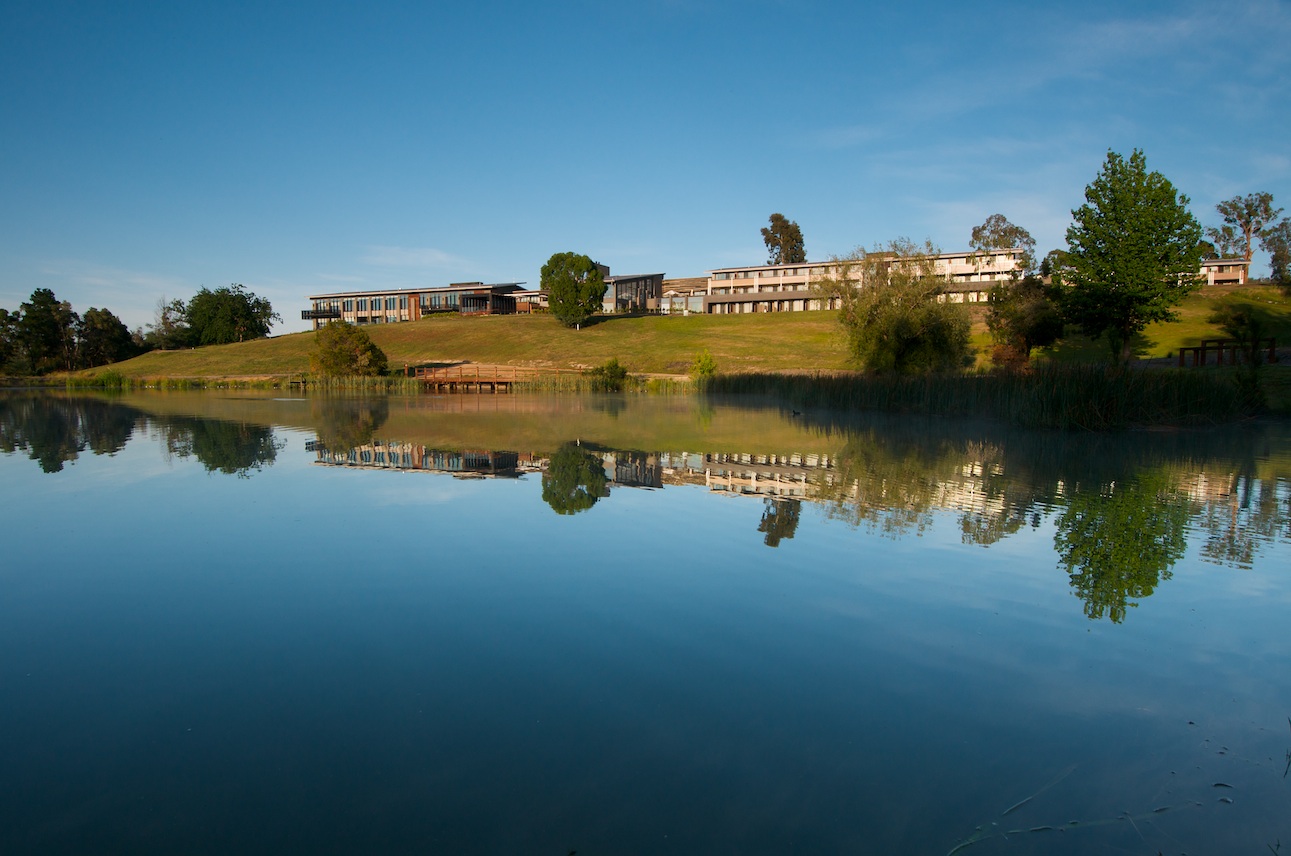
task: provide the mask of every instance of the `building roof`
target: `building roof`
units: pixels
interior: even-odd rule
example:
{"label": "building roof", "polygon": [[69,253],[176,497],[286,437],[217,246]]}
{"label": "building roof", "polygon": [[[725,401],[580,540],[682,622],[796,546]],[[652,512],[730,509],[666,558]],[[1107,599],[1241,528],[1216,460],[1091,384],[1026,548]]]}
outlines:
{"label": "building roof", "polygon": [[356,297],[409,295],[427,293],[442,293],[468,291],[473,291],[483,289],[502,289],[506,293],[521,290],[520,286],[526,284],[522,282],[485,284],[480,281],[470,283],[455,283],[447,286],[394,289],[381,289],[350,291],[311,295],[307,296],[307,300]]}

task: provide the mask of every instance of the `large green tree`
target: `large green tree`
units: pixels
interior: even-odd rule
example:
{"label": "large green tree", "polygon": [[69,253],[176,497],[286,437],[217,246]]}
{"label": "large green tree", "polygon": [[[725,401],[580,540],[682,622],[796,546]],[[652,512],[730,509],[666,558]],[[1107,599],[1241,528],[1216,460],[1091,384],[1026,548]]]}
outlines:
{"label": "large green tree", "polygon": [[554,253],[541,270],[540,288],[547,293],[550,310],[564,326],[577,328],[601,308],[606,288],[601,270],[588,256],[571,252]]}
{"label": "large green tree", "polygon": [[19,354],[18,323],[21,314],[10,312],[6,309],[0,308],[0,374],[10,370]]}
{"label": "large green tree", "polygon": [[1036,263],[1035,250],[1035,240],[1025,228],[1013,224],[1000,213],[989,215],[983,223],[972,230],[969,244],[973,252],[971,259],[975,262],[990,256],[991,251],[1016,249],[1021,251],[1021,257],[1013,278],[1017,279],[1035,272]]}
{"label": "large green tree", "polygon": [[1144,154],[1136,148],[1128,159],[1110,150],[1101,171],[1085,191],[1086,204],[1072,212],[1074,221],[1067,231],[1069,251],[1065,259],[1063,302],[1067,317],[1091,337],[1106,335],[1113,361],[1128,360],[1132,337],[1154,322],[1173,320],[1176,316],[1172,309],[1189,293],[1200,286],[1201,228],[1187,208],[1188,201],[1161,173],[1148,171]]}
{"label": "large green tree", "polygon": [[129,329],[111,310],[91,307],[82,318],[78,331],[79,339],[80,364],[88,368],[115,362],[132,357],[138,352]]}
{"label": "large green tree", "polygon": [[986,323],[996,344],[992,360],[997,366],[1027,364],[1034,349],[1052,344],[1064,335],[1064,323],[1061,310],[1053,296],[1053,292],[1038,276],[1029,275],[1020,279],[999,283],[990,289]]}
{"label": "large green tree", "polygon": [[365,330],[342,320],[338,320],[327,324],[315,333],[315,349],[310,354],[311,371],[328,377],[349,376],[379,376],[386,372],[388,365],[387,355],[373,343]]}
{"label": "large green tree", "polygon": [[267,337],[274,321],[282,321],[281,316],[273,310],[269,301],[248,291],[240,283],[212,290],[203,287],[187,304],[186,318],[196,343],[202,345],[231,343]]}
{"label": "large green tree", "polygon": [[768,264],[790,264],[805,263],[807,259],[802,232],[797,223],[789,220],[780,213],[773,213],[769,219],[769,226],[761,228],[761,233],[769,254]]}
{"label": "large green tree", "polygon": [[188,324],[187,316],[188,308],[184,301],[179,299],[167,300],[164,296],[158,299],[154,321],[150,323],[144,337],[145,344],[150,348],[169,349],[188,347],[191,341],[191,331]]}
{"label": "large green tree", "polygon": [[1283,218],[1281,221],[1265,228],[1260,236],[1262,248],[1270,254],[1270,280],[1282,287],[1284,291],[1291,292],[1291,219]]}
{"label": "large green tree", "polygon": [[1254,241],[1262,236],[1266,228],[1275,222],[1282,209],[1273,209],[1273,195],[1264,191],[1231,198],[1218,203],[1216,209],[1225,223],[1219,228],[1212,227],[1207,229],[1207,234],[1224,256],[1241,256],[1249,264],[1252,258]]}
{"label": "large green tree", "polygon": [[970,355],[970,322],[966,305],[947,300],[947,279],[936,271],[937,248],[927,241],[922,247],[903,237],[869,251],[859,250],[846,258],[836,259],[829,274],[816,283],[817,296],[825,300],[836,300],[840,308],[840,320],[847,333],[853,357],[869,370],[901,373],[961,369]]}
{"label": "large green tree", "polygon": [[76,330],[80,319],[67,301],[59,301],[51,289],[35,289],[28,302],[22,304],[20,317],[17,323],[17,338],[31,370],[37,373],[75,368],[76,354]]}

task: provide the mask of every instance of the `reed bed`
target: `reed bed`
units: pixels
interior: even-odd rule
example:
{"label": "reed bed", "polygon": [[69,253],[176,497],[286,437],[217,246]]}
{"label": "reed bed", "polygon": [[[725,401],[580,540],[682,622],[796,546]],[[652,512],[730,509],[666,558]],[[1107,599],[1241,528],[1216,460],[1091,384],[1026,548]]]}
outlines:
{"label": "reed bed", "polygon": [[774,397],[797,409],[865,410],[945,416],[968,416],[998,419],[1021,427],[1072,430],[1110,430],[1134,425],[1216,423],[1253,415],[1231,378],[1193,370],[1134,371],[1099,365],[1042,365],[1029,371],[917,376],[867,375],[804,376],[769,374],[717,375],[704,384],[705,395],[752,394]]}

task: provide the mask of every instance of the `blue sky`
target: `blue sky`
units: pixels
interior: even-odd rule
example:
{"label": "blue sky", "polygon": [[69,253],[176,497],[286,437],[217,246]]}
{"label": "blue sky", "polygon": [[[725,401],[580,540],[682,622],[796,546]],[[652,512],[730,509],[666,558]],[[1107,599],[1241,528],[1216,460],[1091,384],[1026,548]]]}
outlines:
{"label": "blue sky", "polygon": [[971,228],[996,211],[1032,231],[1041,252],[1064,245],[1070,215],[1110,149],[1127,154],[1136,147],[1185,194],[1202,225],[1217,225],[1216,201],[1261,190],[1291,210],[1291,6],[1283,0],[1224,2],[885,3],[688,0],[536,3],[113,3],[7,0],[0,40],[0,306],[15,310],[35,288],[48,287],[79,310],[106,305],[133,327],[151,321],[157,301],[237,282],[269,298],[284,318],[276,332],[299,330],[306,294],[360,288],[413,287],[476,280],[537,282],[540,266],[554,251],[582,251],[620,272],[696,276],[712,268],[766,261],[759,231],[773,211],[799,222],[813,261],[900,236],[930,239],[945,250],[966,248]]}

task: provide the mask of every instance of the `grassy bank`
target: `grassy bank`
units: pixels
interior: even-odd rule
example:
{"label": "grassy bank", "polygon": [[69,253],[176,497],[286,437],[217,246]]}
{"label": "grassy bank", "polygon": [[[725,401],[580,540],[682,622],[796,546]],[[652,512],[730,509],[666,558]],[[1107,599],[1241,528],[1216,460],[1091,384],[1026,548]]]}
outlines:
{"label": "grassy bank", "polygon": [[[476,316],[439,315],[414,322],[365,328],[397,371],[406,365],[461,362],[560,368],[589,368],[615,357],[633,373],[684,374],[699,351],[707,348],[723,373],[845,370],[850,367],[836,312],[723,315],[598,317],[580,331],[563,329],[550,315]],[[297,333],[248,342],[178,351],[157,351],[111,366],[111,370],[133,379],[237,378],[252,380],[273,380],[308,374],[313,333]],[[1223,334],[1206,320],[1213,300],[1226,295],[1262,306],[1274,320],[1272,335],[1291,343],[1291,300],[1269,286],[1241,289],[1204,289],[1188,298],[1179,309],[1180,321],[1150,326],[1134,343],[1140,357],[1166,358],[1182,348]],[[1074,335],[1037,355],[1039,359],[1062,363],[1105,360],[1106,344]],[[984,307],[973,307],[973,339],[982,365],[991,343],[983,322]],[[82,376],[103,373],[104,368],[78,373]]]}
{"label": "grassy bank", "polygon": [[[634,373],[684,374],[699,351],[707,347],[724,371],[779,371],[805,368],[844,369],[847,360],[835,312],[737,316],[609,316],[597,319],[580,331],[563,329],[551,315],[476,316],[440,315],[410,323],[365,327],[374,342],[386,353],[393,371],[406,365],[465,362],[559,368],[588,368],[616,358]],[[308,374],[313,333],[300,333],[242,343],[178,351],[156,351],[110,367],[123,375],[136,378],[180,378],[201,377],[280,378]]]}

